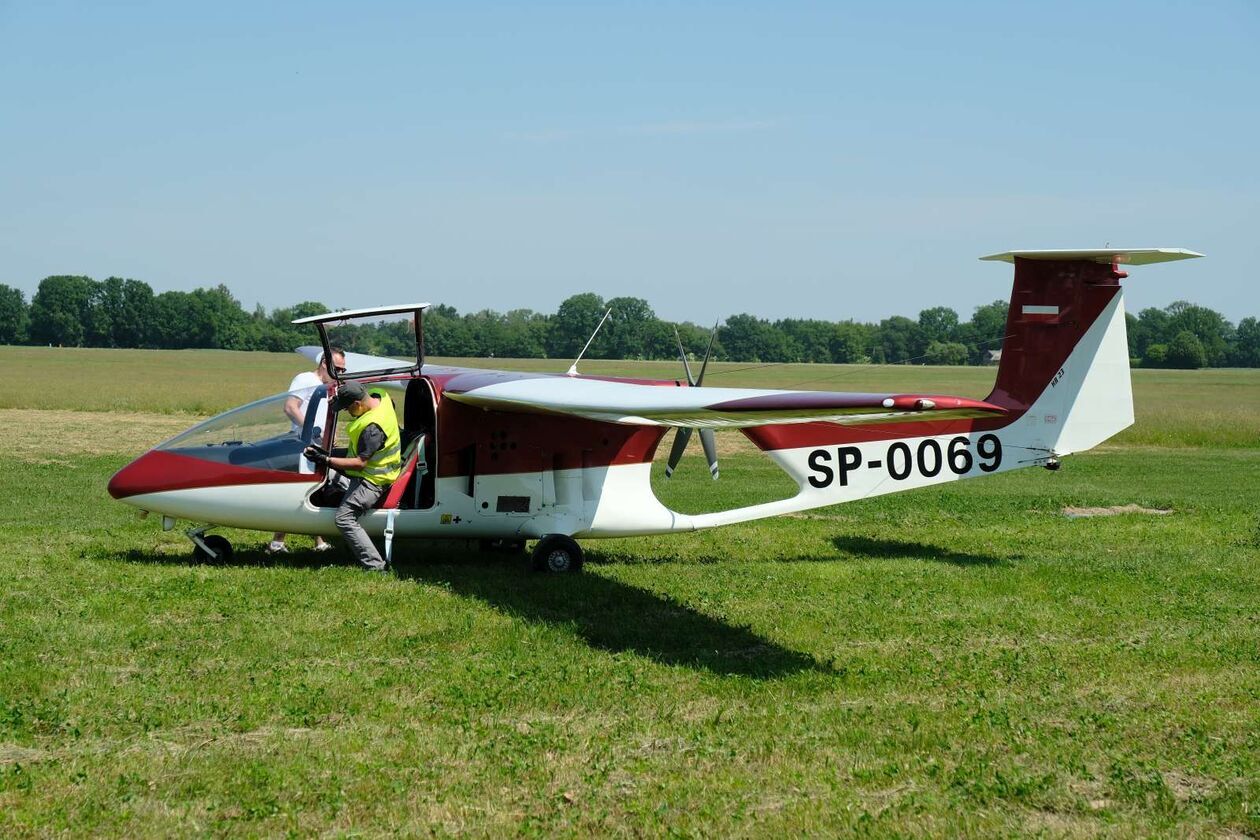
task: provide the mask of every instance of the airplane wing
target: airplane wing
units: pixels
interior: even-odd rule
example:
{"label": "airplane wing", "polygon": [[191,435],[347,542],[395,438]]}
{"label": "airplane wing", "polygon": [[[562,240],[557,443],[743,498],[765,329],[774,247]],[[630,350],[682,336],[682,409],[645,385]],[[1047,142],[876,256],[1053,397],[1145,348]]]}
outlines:
{"label": "airplane wing", "polygon": [[502,374],[498,372],[466,371],[450,378],[444,386],[444,396],[467,404],[494,410],[573,415],[599,421],[623,424],[699,428],[730,428],[824,421],[843,424],[861,424],[1004,415],[1004,408],[977,400],[935,395],[862,393],[675,386],[558,375]]}
{"label": "airplane wing", "polygon": [[[700,428],[731,428],[824,421],[843,424],[925,421],[1001,416],[1007,412],[1001,407],[978,400],[951,396],[896,393],[864,393],[677,386],[667,382],[651,383],[591,377],[446,367],[426,365],[425,372],[441,378],[443,396],[469,405],[500,411],[567,415],[620,424]],[[385,359],[362,354],[346,353],[347,371],[377,369]],[[319,349],[307,347],[297,351],[312,359]]]}

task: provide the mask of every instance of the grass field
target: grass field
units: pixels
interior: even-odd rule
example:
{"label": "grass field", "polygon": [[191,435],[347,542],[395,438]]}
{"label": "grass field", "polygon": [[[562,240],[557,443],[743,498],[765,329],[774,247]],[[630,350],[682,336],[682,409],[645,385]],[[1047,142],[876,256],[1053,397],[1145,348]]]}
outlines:
{"label": "grass field", "polygon": [[[302,359],[262,354],[0,348],[6,376],[0,416],[16,432],[0,538],[0,835],[336,834],[721,835],[1260,836],[1260,371],[1135,372],[1138,424],[1102,449],[1066,460],[1060,473],[1031,470],[682,537],[587,542],[588,571],[572,578],[530,575],[519,560],[438,544],[406,545],[396,577],[372,579],[327,556],[301,551],[277,564],[262,556],[265,535],[231,531],[238,559],[231,567],[191,566],[187,541],[104,494],[109,475],[145,448],[207,414],[283,388]],[[721,365],[712,384],[987,393],[992,369]],[[660,496],[677,507],[735,503],[783,489],[778,472],[734,437],[722,435],[723,478],[715,489],[693,454]],[[1172,513],[1072,519],[1063,508],[1129,504]],[[676,365],[591,362],[586,371],[677,376]]]}

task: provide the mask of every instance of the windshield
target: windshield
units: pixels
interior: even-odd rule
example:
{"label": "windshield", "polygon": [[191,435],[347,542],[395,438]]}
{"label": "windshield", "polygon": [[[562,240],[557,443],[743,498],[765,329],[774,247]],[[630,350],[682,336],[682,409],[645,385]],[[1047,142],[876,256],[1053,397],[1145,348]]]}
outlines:
{"label": "windshield", "polygon": [[292,472],[309,472],[300,454],[306,443],[302,431],[310,434],[323,418],[315,418],[313,413],[327,404],[320,400],[312,400],[304,426],[295,430],[295,424],[285,411],[285,405],[292,396],[287,392],[268,397],[216,416],[161,444],[158,449],[208,460],[262,469]]}
{"label": "windshield", "polygon": [[[316,472],[316,465],[301,456],[302,451],[309,442],[322,442],[327,418],[326,389],[321,385],[310,398],[301,427],[285,410],[286,403],[298,399],[288,392],[280,393],[231,410],[203,422],[158,446],[157,449],[211,461],[258,469],[308,474]],[[403,417],[403,398],[405,382],[373,382],[368,391],[386,391],[391,394],[399,416]],[[342,423],[332,448],[342,455],[347,442]]]}

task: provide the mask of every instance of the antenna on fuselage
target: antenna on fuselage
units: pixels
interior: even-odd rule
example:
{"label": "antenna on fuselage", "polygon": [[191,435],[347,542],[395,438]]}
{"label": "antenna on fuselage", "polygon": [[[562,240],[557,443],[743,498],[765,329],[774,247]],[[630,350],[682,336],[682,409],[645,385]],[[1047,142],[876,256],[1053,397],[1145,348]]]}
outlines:
{"label": "antenna on fuselage", "polygon": [[573,376],[578,374],[577,365],[595,338],[605,322],[611,315],[612,309],[609,308],[580,352],[568,370],[566,375]]}

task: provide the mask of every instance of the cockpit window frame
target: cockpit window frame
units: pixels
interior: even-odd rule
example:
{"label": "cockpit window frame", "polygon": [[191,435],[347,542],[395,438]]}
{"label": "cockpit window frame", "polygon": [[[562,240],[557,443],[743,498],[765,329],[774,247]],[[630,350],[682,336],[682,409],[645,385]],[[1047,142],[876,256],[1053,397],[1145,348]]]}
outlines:
{"label": "cockpit window frame", "polygon": [[327,325],[345,325],[354,320],[377,319],[387,315],[411,314],[415,341],[415,364],[360,371],[348,373],[330,369],[329,372],[338,385],[350,380],[359,381],[375,377],[414,376],[421,372],[425,359],[423,321],[424,313],[430,303],[409,304],[342,311],[292,320],[293,325],[315,324],[323,351],[323,358],[332,359],[332,347],[328,332]]}

